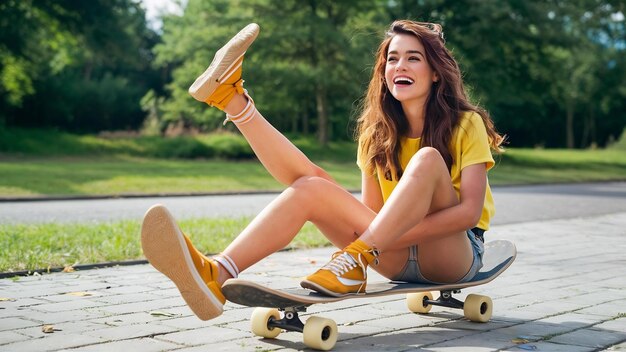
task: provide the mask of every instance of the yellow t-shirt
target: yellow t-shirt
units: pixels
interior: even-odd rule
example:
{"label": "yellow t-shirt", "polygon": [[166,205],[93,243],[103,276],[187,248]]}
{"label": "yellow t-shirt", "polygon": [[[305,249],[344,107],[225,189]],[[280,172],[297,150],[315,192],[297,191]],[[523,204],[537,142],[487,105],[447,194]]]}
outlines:
{"label": "yellow t-shirt", "polygon": [[[487,170],[491,169],[495,163],[490,148],[487,132],[481,117],[477,113],[467,112],[460,117],[459,125],[453,134],[450,144],[450,149],[453,159],[451,170],[451,180],[458,197],[460,197],[461,169],[474,164],[485,163]],[[412,138],[402,137],[401,142],[401,149],[399,157],[399,161],[404,171],[411,158],[419,148],[421,138]],[[476,226],[484,230],[488,230],[490,221],[495,213],[495,208],[492,193],[487,182],[484,205],[480,219]],[[383,169],[377,166],[376,175],[382,192],[383,200],[387,200],[398,183],[397,180],[390,181],[385,179]],[[363,156],[359,150],[357,157],[357,163],[362,170]]]}

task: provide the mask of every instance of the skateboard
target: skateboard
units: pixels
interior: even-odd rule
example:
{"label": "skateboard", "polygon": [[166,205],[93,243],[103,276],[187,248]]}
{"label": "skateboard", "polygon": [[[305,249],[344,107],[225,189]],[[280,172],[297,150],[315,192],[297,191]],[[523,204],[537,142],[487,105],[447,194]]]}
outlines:
{"label": "skateboard", "polygon": [[[442,306],[450,308],[463,309],[465,318],[475,322],[488,322],[492,316],[493,304],[489,297],[475,294],[468,295],[464,302],[451,296],[460,293],[460,289],[481,285],[492,281],[511,265],[516,256],[516,246],[508,241],[499,240],[486,243],[483,259],[483,266],[476,276],[469,282],[453,284],[423,284],[399,282],[368,282],[366,294],[349,294],[338,297],[326,296],[304,288],[283,289],[277,290],[244,279],[231,279],[225,282],[222,288],[223,293],[229,301],[249,307],[257,307],[251,315],[251,330],[257,336],[268,338],[276,338],[283,330],[301,332],[305,346],[320,350],[331,350],[337,341],[338,334],[337,325],[333,320],[311,315],[304,324],[297,315],[301,312],[306,312],[306,308],[314,304],[332,303],[348,299],[375,297],[399,294],[407,294],[406,300],[408,308],[411,312],[425,314],[434,306]],[[440,291],[440,296],[435,301],[430,291]]]}

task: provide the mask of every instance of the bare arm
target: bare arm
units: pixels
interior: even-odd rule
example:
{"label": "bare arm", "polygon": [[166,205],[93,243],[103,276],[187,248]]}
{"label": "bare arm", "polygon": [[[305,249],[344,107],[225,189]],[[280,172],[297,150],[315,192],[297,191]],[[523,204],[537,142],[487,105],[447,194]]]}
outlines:
{"label": "bare arm", "polygon": [[377,179],[373,176],[362,172],[362,203],[364,204],[377,214],[383,206],[383,197]]}
{"label": "bare arm", "polygon": [[474,227],[479,221],[483,208],[487,182],[486,170],[485,163],[468,166],[461,171],[460,202],[457,205],[428,214],[421,222],[410,230],[396,241],[392,248],[397,249],[405,248],[409,246],[425,242],[439,237],[461,232]]}

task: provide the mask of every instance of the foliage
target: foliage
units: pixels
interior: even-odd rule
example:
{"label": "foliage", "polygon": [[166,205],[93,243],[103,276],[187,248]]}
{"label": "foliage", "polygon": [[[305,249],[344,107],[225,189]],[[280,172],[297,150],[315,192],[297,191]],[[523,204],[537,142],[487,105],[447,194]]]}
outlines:
{"label": "foliage", "polygon": [[146,27],[144,12],[134,0],[95,0],[91,1],[49,0],[7,0],[0,3],[0,83],[0,120],[9,125],[32,127],[50,126],[70,131],[91,132],[109,129],[125,129],[138,127],[144,118],[139,102],[147,87],[158,85],[159,78],[150,65],[152,59],[151,48],[158,39],[156,35]]}
{"label": "foliage", "polygon": [[61,130],[89,132],[116,129],[140,129],[153,136],[174,128],[183,131],[235,130],[232,125],[222,126],[223,113],[192,100],[186,89],[208,66],[216,50],[244,25],[254,21],[262,26],[261,34],[245,57],[243,77],[261,112],[281,131],[309,135],[316,134],[320,143],[351,138],[353,117],[370,77],[374,51],[391,21],[402,18],[443,23],[447,43],[461,65],[469,93],[475,101],[490,111],[500,131],[508,135],[512,146],[577,147],[604,146],[618,138],[626,123],[626,9],[623,0],[488,0],[484,1],[456,0],[333,1],[329,0],[187,0],[183,13],[164,16],[161,36],[146,28],[143,10],[135,0],[98,0],[88,1],[52,0],[7,0],[0,2],[0,129],[3,125],[34,127],[51,126]]}
{"label": "foliage", "polygon": [[161,158],[173,158],[190,159],[199,158],[250,159],[255,156],[248,144],[242,136],[230,133],[217,133],[208,135],[186,136],[163,138],[157,136],[119,135],[111,135],[104,133],[100,135],[78,135],[56,131],[33,129],[8,128],[0,130],[0,153],[15,155],[35,155],[40,157],[57,156],[87,156],[91,155],[148,157]]}
{"label": "foliage", "polygon": [[[304,3],[292,1],[254,0],[227,2],[190,0],[184,15],[167,17],[163,42],[157,49],[157,59],[162,65],[174,62],[185,75],[168,86],[171,93],[163,113],[169,119],[185,118],[193,124],[205,124],[209,129],[214,127],[220,114],[191,104],[184,89],[206,66],[216,48],[245,23],[255,20],[261,24],[262,34],[248,54],[243,70],[260,109],[280,130],[307,133],[316,129],[322,143],[327,137],[348,138],[351,131],[345,132],[358,100],[366,87],[373,59],[372,53],[389,23],[398,17],[443,23],[448,44],[461,64],[469,91],[475,101],[490,110],[500,130],[508,135],[515,146],[583,147],[594,145],[603,146],[626,125],[626,90],[622,82],[626,79],[626,33],[623,4],[617,1],[584,0],[569,2],[553,0],[519,1],[400,0],[391,2],[361,1],[334,2],[315,0]],[[191,32],[195,39],[185,38]]]}

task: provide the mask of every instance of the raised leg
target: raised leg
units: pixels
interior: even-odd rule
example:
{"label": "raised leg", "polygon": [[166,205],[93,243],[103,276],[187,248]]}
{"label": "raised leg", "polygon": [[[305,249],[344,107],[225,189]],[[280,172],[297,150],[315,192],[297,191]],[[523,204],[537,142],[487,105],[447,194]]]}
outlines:
{"label": "raised leg", "polygon": [[[321,168],[312,162],[290,141],[267,121],[260,112],[256,111],[254,117],[244,124],[236,124],[237,127],[249,143],[259,160],[273,177],[279,182],[285,185],[290,185],[298,179],[305,176],[316,176],[324,178],[334,182],[331,176]],[[235,114],[240,112],[245,108],[247,101],[245,96],[241,94],[236,94],[224,111]]]}
{"label": "raised leg", "polygon": [[249,143],[257,156],[265,167],[276,180],[285,185],[290,185],[300,177],[309,176],[317,176],[332,180],[328,174],[313,163],[285,137],[272,126],[257,110],[252,100],[243,88],[242,70],[245,53],[259,34],[260,29],[257,24],[252,23],[245,27],[220,49],[215,54],[209,66],[194,82],[189,89],[189,93],[196,99],[226,112],[228,118],[237,126]]}

